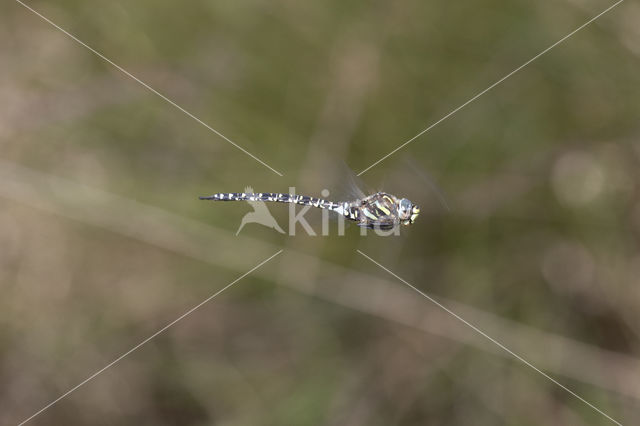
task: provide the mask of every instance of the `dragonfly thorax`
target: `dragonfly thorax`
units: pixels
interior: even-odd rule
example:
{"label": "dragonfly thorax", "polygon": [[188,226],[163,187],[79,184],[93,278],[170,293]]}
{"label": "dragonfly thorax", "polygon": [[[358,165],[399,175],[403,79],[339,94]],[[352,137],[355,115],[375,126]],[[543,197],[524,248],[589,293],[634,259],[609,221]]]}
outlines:
{"label": "dragonfly thorax", "polygon": [[419,214],[419,208],[406,198],[401,199],[389,194],[383,192],[379,192],[356,202],[359,213],[357,216],[361,226],[371,227],[390,228],[394,227],[400,224],[405,225],[409,225],[413,223]]}

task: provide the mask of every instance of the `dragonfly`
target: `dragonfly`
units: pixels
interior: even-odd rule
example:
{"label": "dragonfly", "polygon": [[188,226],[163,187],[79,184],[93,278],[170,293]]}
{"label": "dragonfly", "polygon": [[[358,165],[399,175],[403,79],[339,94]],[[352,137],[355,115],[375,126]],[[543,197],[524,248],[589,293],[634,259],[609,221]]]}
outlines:
{"label": "dragonfly", "polygon": [[362,227],[381,229],[392,229],[399,225],[410,225],[414,223],[420,212],[419,207],[406,198],[400,198],[385,192],[378,192],[352,201],[335,202],[319,198],[301,195],[277,193],[217,193],[207,196],[199,196],[200,200],[221,201],[253,201],[291,203],[330,210],[340,215]]}

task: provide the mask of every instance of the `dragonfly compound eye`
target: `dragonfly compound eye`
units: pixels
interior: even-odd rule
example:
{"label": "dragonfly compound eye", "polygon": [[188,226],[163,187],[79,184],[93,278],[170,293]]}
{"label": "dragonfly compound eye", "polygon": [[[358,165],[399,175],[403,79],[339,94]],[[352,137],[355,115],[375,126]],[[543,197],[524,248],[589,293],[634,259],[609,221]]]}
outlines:
{"label": "dragonfly compound eye", "polygon": [[405,217],[408,218],[409,212],[410,212],[412,207],[412,203],[407,199],[401,199],[398,204],[398,209],[401,215],[407,216]]}

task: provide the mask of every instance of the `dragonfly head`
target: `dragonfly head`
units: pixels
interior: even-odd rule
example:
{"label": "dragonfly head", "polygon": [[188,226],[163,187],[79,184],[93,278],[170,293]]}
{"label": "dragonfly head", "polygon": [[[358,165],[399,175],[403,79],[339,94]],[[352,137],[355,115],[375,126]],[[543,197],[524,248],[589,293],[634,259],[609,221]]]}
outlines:
{"label": "dragonfly head", "polygon": [[403,225],[410,225],[415,221],[419,214],[420,210],[418,206],[414,204],[409,200],[405,198],[398,200],[398,211],[400,220]]}

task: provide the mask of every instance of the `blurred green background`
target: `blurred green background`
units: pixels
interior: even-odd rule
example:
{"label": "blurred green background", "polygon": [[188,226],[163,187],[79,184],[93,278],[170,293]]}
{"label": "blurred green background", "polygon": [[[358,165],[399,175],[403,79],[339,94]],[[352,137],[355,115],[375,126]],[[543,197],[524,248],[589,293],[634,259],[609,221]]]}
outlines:
{"label": "blurred green background", "polygon": [[[347,227],[346,236],[309,237],[300,228],[294,238],[251,223],[235,236],[241,217],[252,209],[245,203],[202,203],[197,195],[242,191],[247,184],[262,192],[286,192],[290,186],[315,197],[326,187],[337,195],[349,179],[342,171],[344,162],[357,173],[612,4],[598,0],[448,2],[300,1],[60,1],[28,4],[285,175],[278,176],[114,68],[16,2],[2,2],[0,12],[0,424],[20,422],[283,247],[283,253],[32,420],[33,424],[327,425],[612,424],[609,420],[504,352],[355,252],[361,250],[527,359],[620,422],[633,425],[640,417],[640,173],[640,71],[640,6],[629,0],[361,176],[368,187],[408,197],[422,206],[423,214],[397,237],[361,236],[357,227]],[[269,210],[286,230],[288,206],[272,205]],[[444,192],[451,211],[444,209],[428,182],[429,175]],[[319,227],[319,213],[309,219]]]}

